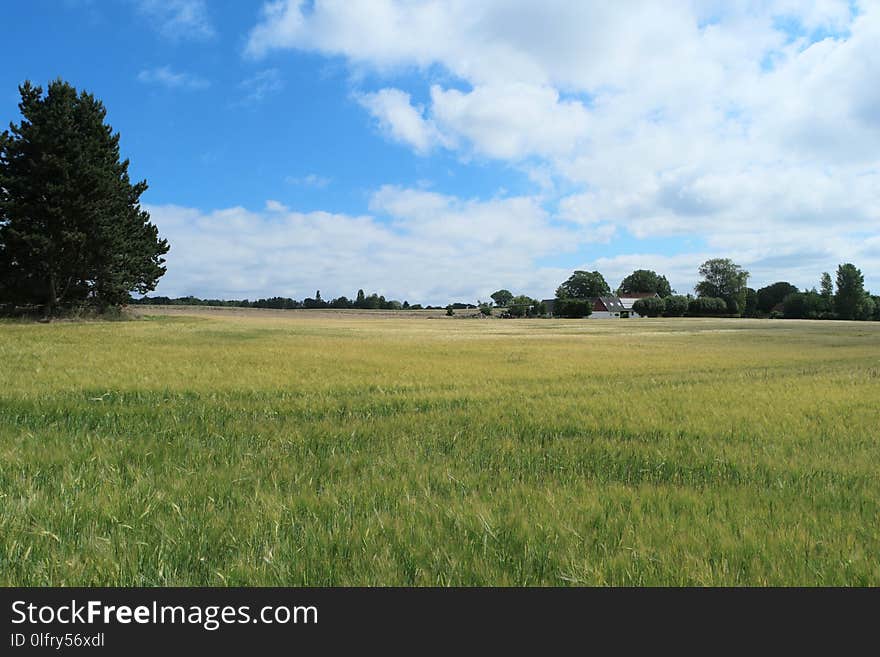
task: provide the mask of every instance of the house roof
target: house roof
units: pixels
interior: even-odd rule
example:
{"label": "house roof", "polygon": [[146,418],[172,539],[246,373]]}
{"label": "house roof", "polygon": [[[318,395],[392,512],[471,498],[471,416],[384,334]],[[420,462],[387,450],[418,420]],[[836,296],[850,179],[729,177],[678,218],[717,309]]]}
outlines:
{"label": "house roof", "polygon": [[609,312],[624,312],[626,309],[618,297],[608,296],[603,297],[598,297],[594,302],[594,310],[600,309],[596,307],[600,304]]}

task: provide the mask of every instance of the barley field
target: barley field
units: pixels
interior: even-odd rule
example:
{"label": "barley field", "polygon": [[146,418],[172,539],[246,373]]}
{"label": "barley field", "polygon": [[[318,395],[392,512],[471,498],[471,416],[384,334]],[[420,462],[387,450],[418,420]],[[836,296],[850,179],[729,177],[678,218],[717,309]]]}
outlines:
{"label": "barley field", "polygon": [[248,313],[153,309],[136,321],[35,324],[0,322],[0,585],[880,585],[880,323],[739,320],[491,320],[353,315],[300,311]]}

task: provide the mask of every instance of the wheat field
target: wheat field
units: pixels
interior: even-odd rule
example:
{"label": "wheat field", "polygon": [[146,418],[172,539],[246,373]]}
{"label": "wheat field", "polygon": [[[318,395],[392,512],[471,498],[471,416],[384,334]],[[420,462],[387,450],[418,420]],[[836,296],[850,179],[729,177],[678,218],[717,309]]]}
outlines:
{"label": "wheat field", "polygon": [[314,314],[304,311],[246,313],[151,309],[156,314],[121,322],[0,323],[0,585],[551,585],[880,585],[880,323],[681,319],[633,320],[495,320]]}

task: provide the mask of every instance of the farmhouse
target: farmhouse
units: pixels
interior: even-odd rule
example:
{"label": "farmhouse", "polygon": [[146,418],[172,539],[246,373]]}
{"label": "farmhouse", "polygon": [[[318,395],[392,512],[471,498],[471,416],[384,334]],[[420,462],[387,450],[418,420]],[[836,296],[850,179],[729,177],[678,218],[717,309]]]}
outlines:
{"label": "farmhouse", "polygon": [[[625,297],[613,296],[603,296],[590,299],[592,314],[587,317],[593,319],[626,318],[640,318],[639,314],[633,311],[633,305],[637,300],[652,297],[659,297],[658,293],[628,293]],[[546,299],[542,301],[549,315],[554,315],[555,305],[555,299]]]}

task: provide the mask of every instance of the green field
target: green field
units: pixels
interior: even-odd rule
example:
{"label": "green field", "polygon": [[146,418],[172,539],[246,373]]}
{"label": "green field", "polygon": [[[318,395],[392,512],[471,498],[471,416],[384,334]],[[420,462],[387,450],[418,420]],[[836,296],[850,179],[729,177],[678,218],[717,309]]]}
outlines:
{"label": "green field", "polygon": [[209,314],[159,316],[126,322],[32,324],[0,322],[0,585],[880,585],[880,323],[684,319],[585,321],[368,318],[304,312]]}

